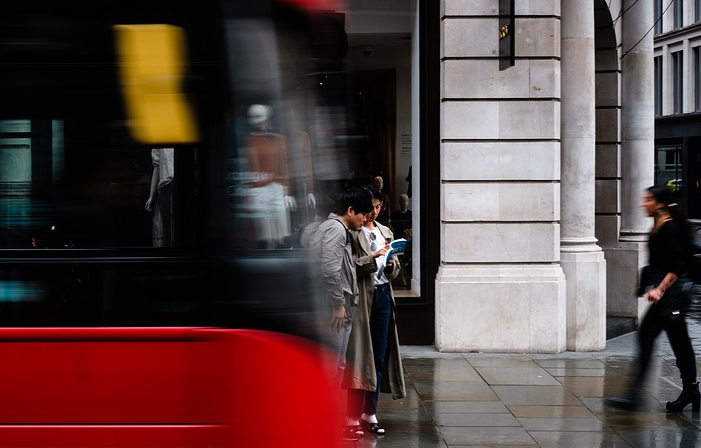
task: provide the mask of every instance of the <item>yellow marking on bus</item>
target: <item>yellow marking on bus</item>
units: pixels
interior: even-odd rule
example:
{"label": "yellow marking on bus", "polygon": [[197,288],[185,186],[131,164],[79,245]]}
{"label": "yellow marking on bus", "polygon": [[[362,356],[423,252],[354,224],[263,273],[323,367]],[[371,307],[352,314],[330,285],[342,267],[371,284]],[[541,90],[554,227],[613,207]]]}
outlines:
{"label": "yellow marking on bus", "polygon": [[186,61],[184,42],[184,30],[175,26],[163,24],[149,24],[145,25],[118,25],[114,26],[122,87],[128,118],[128,125],[134,138],[140,142],[150,144],[173,143],[191,143],[199,140],[199,135],[192,108],[182,90]]}

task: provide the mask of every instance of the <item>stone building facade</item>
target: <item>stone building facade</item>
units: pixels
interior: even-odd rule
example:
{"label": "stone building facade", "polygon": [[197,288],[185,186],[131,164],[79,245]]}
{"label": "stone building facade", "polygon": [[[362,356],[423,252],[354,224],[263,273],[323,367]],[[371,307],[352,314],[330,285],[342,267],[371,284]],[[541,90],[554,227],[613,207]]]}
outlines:
{"label": "stone building facade", "polygon": [[649,222],[638,209],[642,190],[653,184],[654,119],[653,70],[653,3],[630,0],[542,0],[516,1],[513,20],[515,65],[500,70],[499,0],[460,1],[441,0],[440,55],[440,263],[435,279],[435,344],[440,351],[547,352],[603,349],[606,343],[606,316],[637,316],[639,304],[633,293],[638,269],[645,263],[645,243]]}

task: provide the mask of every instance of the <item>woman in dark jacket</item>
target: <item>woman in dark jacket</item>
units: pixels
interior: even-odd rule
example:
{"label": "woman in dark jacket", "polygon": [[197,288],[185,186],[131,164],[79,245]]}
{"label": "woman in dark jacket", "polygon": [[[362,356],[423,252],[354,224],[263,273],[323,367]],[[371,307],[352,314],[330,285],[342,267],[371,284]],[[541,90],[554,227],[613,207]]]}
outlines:
{"label": "woman in dark jacket", "polygon": [[639,356],[634,373],[634,381],[630,386],[626,396],[608,398],[615,406],[633,408],[638,406],[640,400],[638,389],[643,385],[648,369],[656,339],[662,330],[666,331],[683,381],[683,391],[677,399],[666,404],[667,411],[680,412],[691,402],[693,412],[698,412],[701,400],[698,387],[695,355],[688,333],[685,316],[688,305],[691,283],[686,276],[691,237],[690,231],[687,221],[678,211],[672,197],[672,192],[664,186],[654,186],[645,190],[641,206],[649,216],[654,218],[654,224],[649,236],[648,244],[649,252],[649,264],[643,271],[641,278],[641,293],[651,304],[643,319],[638,332]]}

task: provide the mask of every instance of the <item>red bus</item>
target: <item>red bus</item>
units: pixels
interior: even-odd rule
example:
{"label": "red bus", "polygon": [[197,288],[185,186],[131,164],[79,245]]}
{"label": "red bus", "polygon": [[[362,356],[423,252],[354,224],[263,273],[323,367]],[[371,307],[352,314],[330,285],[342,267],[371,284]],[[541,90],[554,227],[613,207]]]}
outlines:
{"label": "red bus", "polygon": [[[320,80],[337,69],[346,47],[343,19],[327,1],[281,0],[11,0],[0,2],[0,384],[4,403],[0,416],[0,446],[285,446],[280,441],[305,440],[305,446],[333,447],[338,443],[337,394],[325,380],[324,352],[317,342],[319,320],[314,285],[314,262],[299,241],[304,227],[325,214],[332,194],[342,186],[347,170],[344,144],[333,132],[338,99],[329,97]],[[296,413],[318,416],[313,433],[299,423]]]}

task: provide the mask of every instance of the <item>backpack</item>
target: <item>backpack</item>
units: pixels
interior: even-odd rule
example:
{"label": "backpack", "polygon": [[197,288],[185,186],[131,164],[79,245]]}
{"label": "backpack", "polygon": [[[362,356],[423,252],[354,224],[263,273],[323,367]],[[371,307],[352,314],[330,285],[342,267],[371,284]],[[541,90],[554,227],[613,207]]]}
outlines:
{"label": "backpack", "polygon": [[300,236],[300,247],[304,248],[315,249],[320,250],[320,240],[321,236],[318,230],[319,227],[324,220],[320,219],[316,219],[304,227]]}

